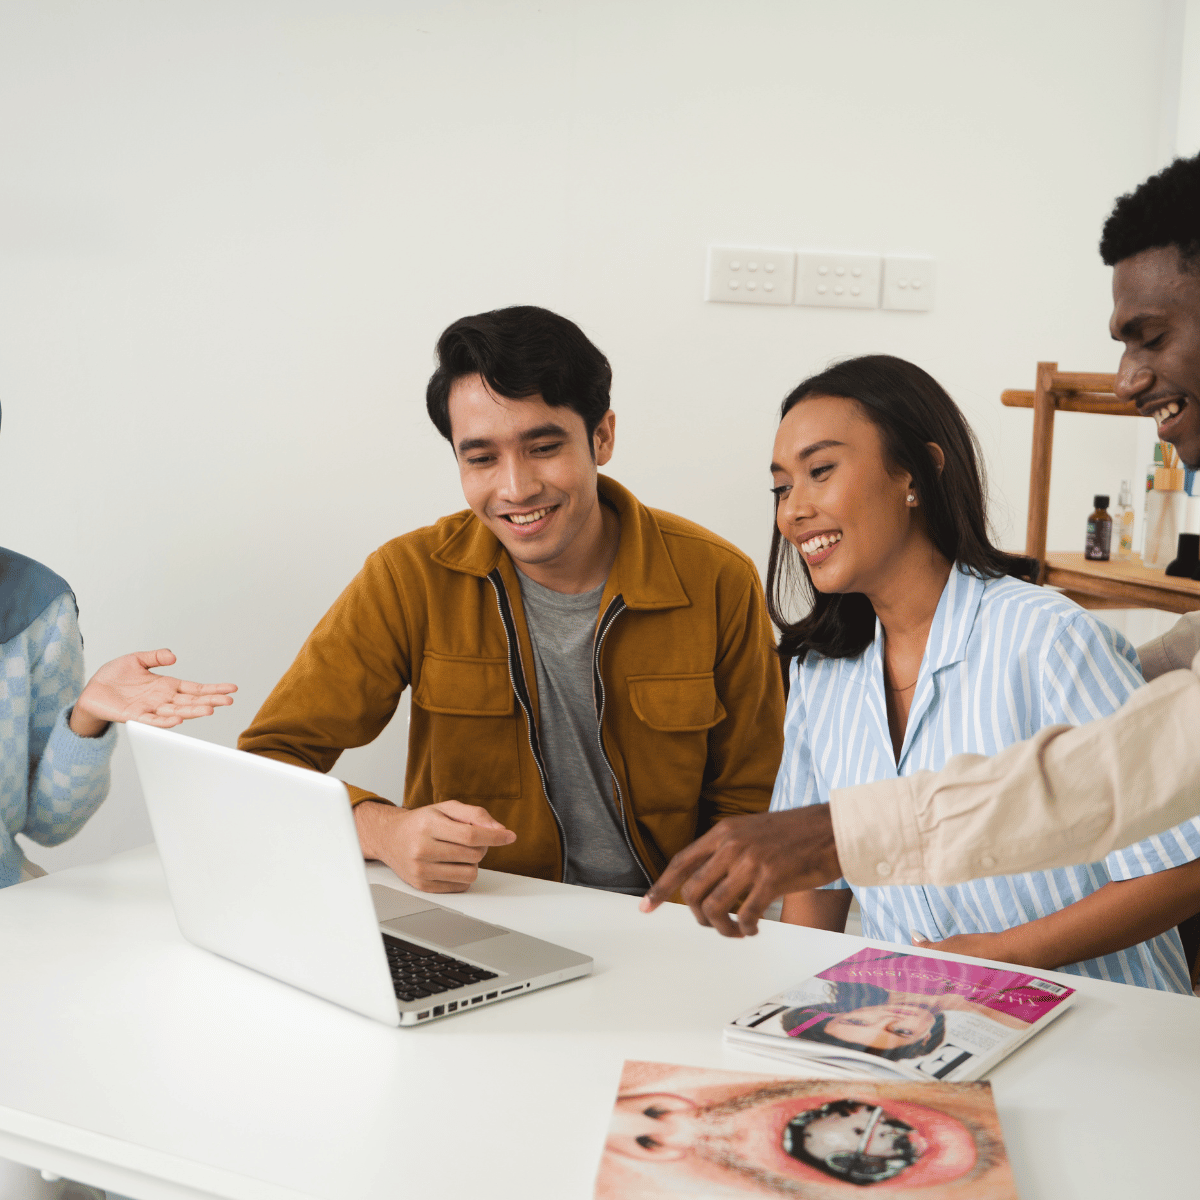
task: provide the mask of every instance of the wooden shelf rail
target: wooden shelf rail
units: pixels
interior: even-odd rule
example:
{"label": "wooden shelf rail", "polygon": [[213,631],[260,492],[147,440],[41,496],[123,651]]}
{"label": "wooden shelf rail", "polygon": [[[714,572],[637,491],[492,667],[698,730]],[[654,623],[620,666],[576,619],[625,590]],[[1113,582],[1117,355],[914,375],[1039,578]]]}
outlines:
{"label": "wooden shelf rail", "polygon": [[1088,608],[1146,607],[1181,613],[1200,609],[1200,582],[1166,577],[1162,571],[1147,570],[1136,557],[1133,563],[1087,562],[1081,553],[1047,553],[1046,546],[1054,414],[1061,411],[1137,417],[1136,405],[1118,400],[1113,392],[1114,378],[1112,374],[1058,371],[1056,363],[1038,363],[1035,391],[1005,390],[1000,397],[1004,406],[1033,408],[1034,420],[1026,553],[1039,562],[1039,583],[1064,589],[1073,600]]}
{"label": "wooden shelf rail", "polygon": [[1056,411],[1086,412],[1130,416],[1138,416],[1135,404],[1120,402],[1113,392],[1115,376],[1111,374],[1080,372],[1059,372],[1057,363],[1040,362],[1038,366],[1035,391],[1006,390],[1000,395],[1003,406],[1033,408],[1033,438],[1026,545],[1026,554],[1041,563],[1041,582],[1045,583],[1046,543],[1054,416]]}

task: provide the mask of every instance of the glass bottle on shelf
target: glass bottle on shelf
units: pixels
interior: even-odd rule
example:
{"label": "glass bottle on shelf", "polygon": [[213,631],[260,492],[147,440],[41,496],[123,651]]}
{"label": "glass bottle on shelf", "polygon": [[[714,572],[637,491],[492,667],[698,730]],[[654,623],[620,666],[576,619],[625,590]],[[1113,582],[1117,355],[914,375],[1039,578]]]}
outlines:
{"label": "glass bottle on shelf", "polygon": [[1125,562],[1133,561],[1133,551],[1134,513],[1130,486],[1128,481],[1122,481],[1116,510],[1113,516],[1113,541],[1111,557],[1116,561]]}
{"label": "glass bottle on shelf", "polygon": [[1089,516],[1087,521],[1084,557],[1090,561],[1108,561],[1110,557],[1111,540],[1113,528],[1113,520],[1107,509],[1110,497],[1104,494],[1096,494],[1094,498],[1094,510]]}
{"label": "glass bottle on shelf", "polygon": [[1147,560],[1147,548],[1146,544],[1149,527],[1150,503],[1150,496],[1154,487],[1155,472],[1163,466],[1161,443],[1155,442],[1152,459],[1146,470],[1144,499],[1143,504],[1143,519],[1141,531],[1142,556],[1143,566]]}
{"label": "glass bottle on shelf", "polygon": [[1183,532],[1186,515],[1186,495],[1184,491],[1184,469],[1177,465],[1178,459],[1173,447],[1162,447],[1165,465],[1155,470],[1153,478],[1153,486],[1147,494],[1145,541],[1143,565],[1151,569],[1164,570],[1176,558],[1179,533]]}

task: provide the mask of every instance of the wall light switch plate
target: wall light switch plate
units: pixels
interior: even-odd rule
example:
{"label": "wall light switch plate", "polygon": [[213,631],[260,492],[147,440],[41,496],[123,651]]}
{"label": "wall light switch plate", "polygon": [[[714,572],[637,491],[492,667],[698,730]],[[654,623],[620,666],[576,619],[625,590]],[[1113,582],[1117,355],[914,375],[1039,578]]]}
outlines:
{"label": "wall light switch plate", "polygon": [[933,308],[935,285],[935,262],[932,258],[889,256],[884,259],[882,307],[886,309],[916,311],[927,311]]}
{"label": "wall light switch plate", "polygon": [[881,258],[877,255],[824,252],[799,252],[798,259],[796,305],[864,308],[877,308],[879,304]]}
{"label": "wall light switch plate", "polygon": [[795,253],[790,250],[763,248],[709,246],[705,301],[761,304],[790,305],[793,297],[795,277]]}

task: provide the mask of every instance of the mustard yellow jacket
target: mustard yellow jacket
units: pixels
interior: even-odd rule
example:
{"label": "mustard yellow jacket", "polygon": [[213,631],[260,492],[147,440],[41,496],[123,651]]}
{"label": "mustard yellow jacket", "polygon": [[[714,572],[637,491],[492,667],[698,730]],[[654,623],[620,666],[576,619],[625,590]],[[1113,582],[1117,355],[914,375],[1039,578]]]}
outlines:
{"label": "mustard yellow jacket", "polygon": [[[405,686],[413,689],[404,803],[409,808],[452,799],[483,806],[518,836],[513,845],[490,849],[484,867],[561,880],[565,859],[562,828],[548,796],[538,734],[538,700],[531,647],[514,566],[498,540],[468,509],[393,540],[374,553],[315,629],[238,744],[243,749],[321,771],[331,770],[342,750],[371,742],[391,719]],[[601,475],[599,492],[621,519],[619,549],[601,598],[593,655],[594,696],[616,804],[628,843],[649,879],[655,879],[672,856],[721,817],[766,809],[782,752],[783,686],[759,578],[748,556],[715,535],[677,516],[644,507],[619,484]],[[351,786],[354,803],[379,796]]]}

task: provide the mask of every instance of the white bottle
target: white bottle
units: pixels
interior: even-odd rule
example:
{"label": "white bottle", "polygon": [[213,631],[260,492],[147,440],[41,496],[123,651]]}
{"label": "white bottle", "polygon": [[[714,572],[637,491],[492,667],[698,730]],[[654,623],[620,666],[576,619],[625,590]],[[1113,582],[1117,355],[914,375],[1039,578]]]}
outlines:
{"label": "white bottle", "polygon": [[1184,468],[1163,468],[1156,469],[1153,487],[1147,496],[1145,543],[1142,566],[1161,571],[1174,560],[1178,551],[1178,534],[1185,531],[1187,495],[1183,490]]}
{"label": "white bottle", "polygon": [[1127,562],[1133,560],[1134,511],[1132,505],[1131,489],[1128,481],[1122,481],[1117,505],[1113,517],[1112,558],[1117,561]]}
{"label": "white bottle", "polygon": [[1143,518],[1141,530],[1141,556],[1142,564],[1146,565],[1149,560],[1147,550],[1147,540],[1149,528],[1150,499],[1154,486],[1155,472],[1163,466],[1162,451],[1162,444],[1156,441],[1153,452],[1153,459],[1147,468],[1143,501]]}

